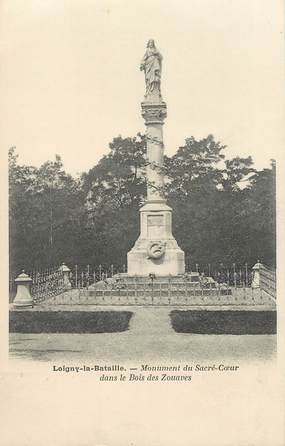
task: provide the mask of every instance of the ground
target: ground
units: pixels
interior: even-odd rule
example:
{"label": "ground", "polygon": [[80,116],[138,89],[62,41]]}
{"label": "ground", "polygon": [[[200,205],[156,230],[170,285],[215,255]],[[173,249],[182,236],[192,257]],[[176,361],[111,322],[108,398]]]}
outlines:
{"label": "ground", "polygon": [[[127,306],[123,309],[134,313],[127,331],[119,333],[79,334],[48,334],[44,333],[38,334],[30,334],[14,333],[10,334],[10,358],[20,359],[71,363],[78,361],[113,363],[140,363],[148,361],[153,363],[201,361],[207,362],[211,361],[235,361],[239,363],[251,361],[270,361],[275,358],[276,348],[276,335],[205,335],[182,333],[176,333],[171,326],[169,314],[174,308],[169,307],[147,307]],[[120,311],[119,307],[97,307],[93,310],[114,310]],[[88,311],[92,310],[92,306],[88,306]]]}

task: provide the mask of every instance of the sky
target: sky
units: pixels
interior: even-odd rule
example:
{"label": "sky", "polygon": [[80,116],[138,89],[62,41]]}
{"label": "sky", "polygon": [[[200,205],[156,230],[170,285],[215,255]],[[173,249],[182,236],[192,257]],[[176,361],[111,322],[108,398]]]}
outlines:
{"label": "sky", "polygon": [[108,151],[108,145],[116,135],[133,136],[145,129],[139,106],[144,94],[144,77],[139,67],[148,39],[153,38],[163,57],[161,93],[167,104],[168,114],[164,127],[165,153],[172,156],[188,137],[202,138],[212,133],[216,139],[227,146],[225,154],[228,158],[251,155],[257,168],[268,167],[271,158],[278,158],[282,153],[284,144],[283,123],[284,116],[283,95],[284,72],[283,67],[283,20],[282,1],[254,0],[151,0],[138,1],[121,0],[2,0],[0,4],[1,72],[1,144],[6,151],[15,145],[20,163],[38,166],[58,154],[62,157],[66,170],[73,174],[88,170]]}

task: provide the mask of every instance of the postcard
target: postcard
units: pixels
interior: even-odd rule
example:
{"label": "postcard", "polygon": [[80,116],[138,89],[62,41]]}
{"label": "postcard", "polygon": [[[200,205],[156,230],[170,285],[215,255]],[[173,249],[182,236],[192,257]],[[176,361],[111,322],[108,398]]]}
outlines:
{"label": "postcard", "polygon": [[132,2],[128,0],[1,1],[1,120],[2,257],[1,354],[0,369],[1,407],[1,446],[285,446],[284,257],[284,10],[282,2],[205,0]]}

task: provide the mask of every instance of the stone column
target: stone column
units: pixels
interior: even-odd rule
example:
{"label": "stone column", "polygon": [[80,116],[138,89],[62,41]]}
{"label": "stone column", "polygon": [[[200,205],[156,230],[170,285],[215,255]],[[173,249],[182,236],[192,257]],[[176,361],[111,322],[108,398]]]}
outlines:
{"label": "stone column", "polygon": [[148,48],[140,68],[145,70],[146,82],[146,93],[141,106],[142,116],[146,124],[147,158],[148,163],[147,170],[147,199],[144,206],[140,210],[140,235],[133,248],[128,254],[128,275],[148,275],[153,272],[156,276],[176,275],[183,274],[185,270],[184,252],[179,247],[172,234],[172,210],[166,203],[164,195],[164,176],[162,171],[164,154],[163,133],[164,120],[167,115],[166,104],[162,99],[160,91],[160,72],[162,58],[151,39],[148,43]]}
{"label": "stone column", "polygon": [[256,264],[252,267],[253,274],[253,278],[251,286],[254,289],[260,288],[260,271],[262,267],[262,265],[259,260],[258,260]]}
{"label": "stone column", "polygon": [[61,271],[63,275],[63,282],[65,290],[67,290],[71,288],[70,278],[70,274],[71,270],[64,264],[66,263],[62,263],[60,267],[59,266],[59,271]]}
{"label": "stone column", "polygon": [[33,307],[33,299],[30,293],[30,287],[32,283],[32,279],[23,271],[22,272],[15,280],[16,285],[17,283],[17,291],[13,304],[14,307]]}
{"label": "stone column", "polygon": [[167,115],[166,104],[162,101],[155,104],[146,102],[141,103],[142,111],[142,117],[144,118],[146,127],[147,149],[147,201],[149,202],[153,201],[158,202],[165,202],[164,195],[164,176],[161,170],[163,167],[164,147],[163,140],[163,128],[164,120]]}

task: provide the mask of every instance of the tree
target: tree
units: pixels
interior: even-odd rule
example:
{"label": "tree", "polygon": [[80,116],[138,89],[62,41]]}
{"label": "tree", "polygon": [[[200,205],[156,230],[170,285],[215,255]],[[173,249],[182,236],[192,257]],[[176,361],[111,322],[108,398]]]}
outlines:
{"label": "tree", "polygon": [[236,191],[240,190],[240,186],[242,182],[249,182],[253,178],[252,174],[257,171],[252,167],[253,161],[251,156],[246,158],[236,157],[230,160],[225,160],[225,164],[226,168],[223,171],[223,177],[221,183],[224,190],[229,191]]}
{"label": "tree", "polygon": [[90,263],[110,263],[119,265],[126,262],[126,255],[139,234],[139,222],[138,211],[146,193],[145,169],[146,163],[145,159],[146,149],[145,137],[139,134],[133,138],[116,137],[110,144],[110,153],[106,155],[87,173],[82,175],[82,187],[84,192],[86,208],[88,212],[88,218],[82,231],[85,239],[89,233],[89,241],[93,247],[88,253],[86,257]]}
{"label": "tree", "polygon": [[[65,172],[59,155],[54,162],[49,161],[45,163],[38,169],[31,166],[21,166],[17,164],[17,156],[14,149],[9,151],[9,204],[10,264],[12,269],[29,268],[37,266],[49,266],[68,259],[74,255],[74,237],[78,228],[78,217],[82,209],[82,195],[79,182]],[[63,259],[63,251],[66,252]]]}
{"label": "tree", "polygon": [[[38,168],[19,165],[14,147],[9,150],[9,174],[10,266],[12,270],[27,269],[39,266],[44,267],[64,261],[69,264],[120,265],[126,262],[126,256],[139,235],[139,209],[146,196],[146,140],[142,134],[132,138],[115,137],[110,145],[110,151],[91,169],[79,178],[73,178],[65,172],[61,159],[57,155],[54,161],[48,161]],[[224,262],[224,264],[248,262],[250,267],[258,258],[264,263],[275,264],[275,162],[268,168],[258,171],[254,169],[251,157],[226,159],[223,153],[225,146],[210,136],[198,141],[191,135],[172,157],[165,157],[165,165],[162,169],[166,176],[165,190],[169,204],[173,210],[173,233],[192,267],[196,263],[203,264]]]}
{"label": "tree", "polygon": [[257,256],[249,251],[250,243],[248,236],[248,214],[245,219],[244,202],[251,188],[255,171],[251,157],[244,158],[236,157],[230,160],[225,160],[222,151],[226,148],[214,139],[210,134],[208,137],[198,141],[193,137],[186,139],[185,143],[172,158],[166,158],[166,164],[168,200],[173,210],[173,232],[191,265],[195,262],[204,264],[211,263],[255,262]]}
{"label": "tree", "polygon": [[276,165],[274,160],[271,160],[271,168],[267,168],[256,172],[252,179],[252,184],[246,189],[243,203],[244,213],[243,230],[247,238],[247,257],[255,261],[259,258],[261,262],[268,264],[270,266],[276,266]]}
{"label": "tree", "polygon": [[141,203],[146,190],[145,175],[144,177],[146,146],[145,137],[139,134],[133,138],[122,138],[121,136],[114,138],[112,143],[109,144],[110,152],[101,159],[98,164],[87,173],[82,175],[83,188],[88,198],[89,208],[99,206],[103,203],[114,208],[133,207],[138,207]]}
{"label": "tree", "polygon": [[185,145],[179,148],[177,152],[170,158],[165,156],[165,172],[167,180],[166,190],[169,196],[178,196],[179,199],[189,197],[194,193],[198,191],[202,191],[205,187],[213,189],[221,182],[222,176],[222,172],[217,166],[224,158],[222,151],[226,146],[221,145],[220,142],[215,142],[213,135],[208,135],[208,137],[197,141],[193,136],[185,140]]}

